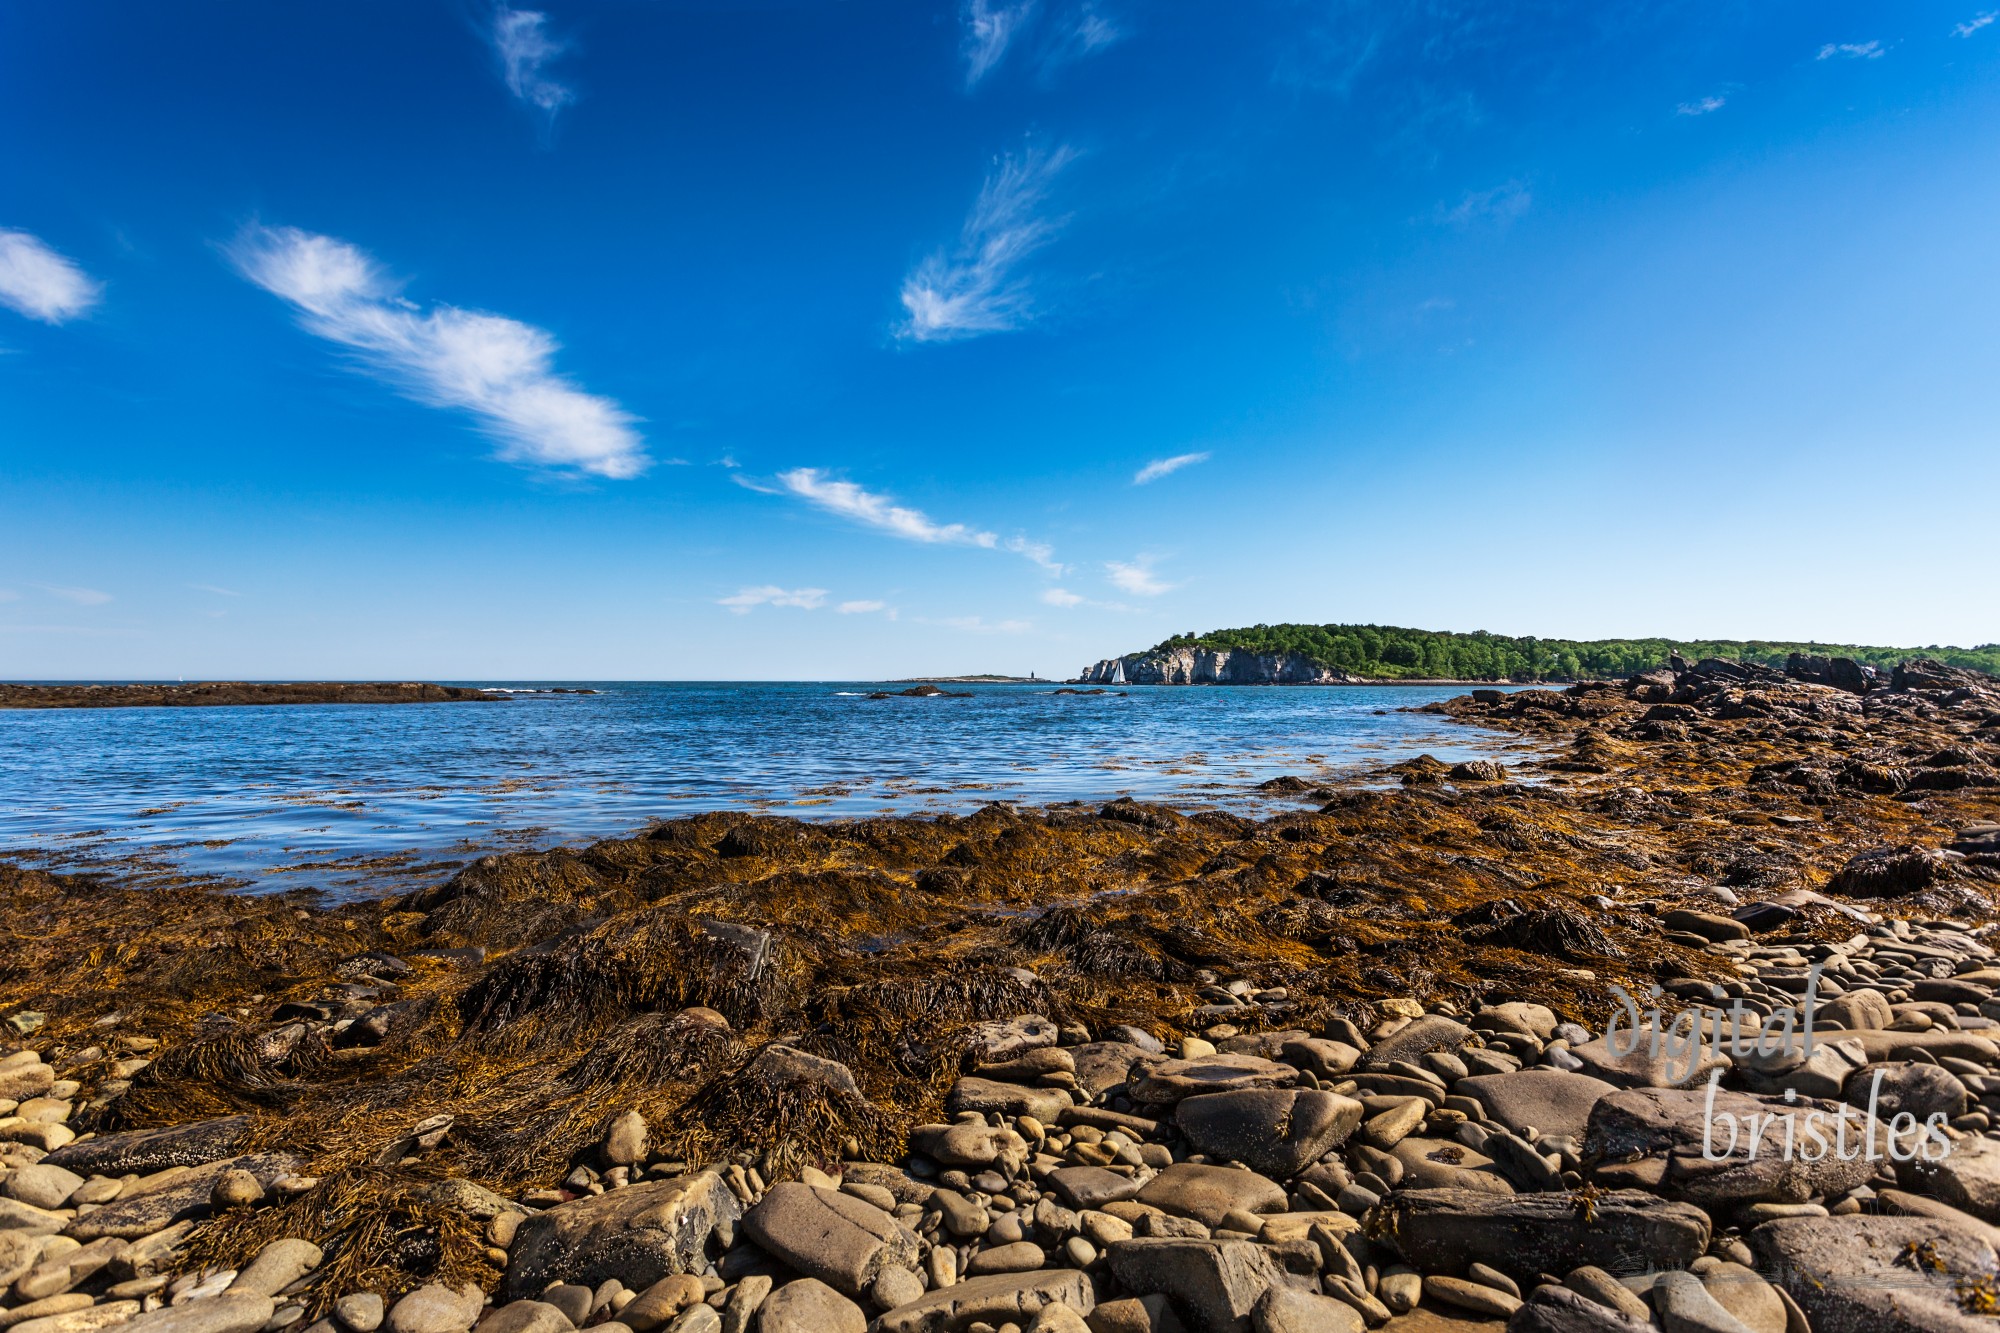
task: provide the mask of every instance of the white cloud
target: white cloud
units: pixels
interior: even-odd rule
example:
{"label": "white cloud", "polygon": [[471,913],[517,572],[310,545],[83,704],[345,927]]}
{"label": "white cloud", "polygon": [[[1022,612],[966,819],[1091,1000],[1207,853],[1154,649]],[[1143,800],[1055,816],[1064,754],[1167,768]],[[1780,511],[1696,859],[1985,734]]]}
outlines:
{"label": "white cloud", "polygon": [[97,304],[101,297],[102,285],[89,277],[79,267],[33,235],[24,231],[0,229],[0,303],[27,317],[54,325],[73,319]]}
{"label": "white cloud", "polygon": [[1130,562],[1107,562],[1106,568],[1110,581],[1122,591],[1141,596],[1156,596],[1171,590],[1175,586],[1161,581],[1153,571],[1154,557],[1141,555]]}
{"label": "white cloud", "polygon": [[1511,181],[1488,190],[1470,192],[1456,205],[1448,209],[1440,208],[1438,216],[1441,221],[1458,226],[1468,226],[1477,222],[1508,223],[1525,214],[1532,205],[1532,195],[1520,181]]}
{"label": "white cloud", "polygon": [[1016,535],[1005,542],[1005,549],[1013,553],[1022,555],[1048,572],[1059,577],[1065,572],[1066,567],[1054,560],[1053,546]]}
{"label": "white cloud", "polygon": [[807,610],[816,609],[824,604],[828,590],[817,588],[803,588],[788,590],[774,584],[744,588],[734,595],[718,599],[718,604],[728,608],[735,614],[746,614],[754,607],[762,605],[781,607],[794,607]]}
{"label": "white cloud", "polygon": [[1182,454],[1150,462],[1134,474],[1133,485],[1144,485],[1186,467],[1206,461],[1212,456],[1204,451]]}
{"label": "white cloud", "polygon": [[1838,57],[1873,60],[1882,57],[1887,53],[1879,41],[1873,40],[1864,43],[1827,43],[1818,51],[1816,59],[1822,61]]}
{"label": "white cloud", "polygon": [[1050,605],[1065,608],[1075,607],[1086,601],[1083,597],[1075,593],[1059,587],[1052,587],[1041,593],[1041,600]]}
{"label": "white cloud", "polygon": [[1041,210],[1056,175],[1076,156],[1071,149],[1061,146],[1052,152],[1033,151],[1003,158],[987,178],[965,222],[955,251],[940,250],[925,258],[905,280],[899,296],[907,314],[898,336],[920,342],[946,341],[1020,328],[1033,313],[1026,285],[1015,274],[1022,261],[1053,239],[1065,219],[1042,216]]}
{"label": "white cloud", "polygon": [[920,511],[893,503],[888,497],[869,492],[855,483],[831,479],[821,468],[798,468],[779,474],[778,480],[788,491],[829,512],[905,539],[930,544],[953,544],[995,548],[999,540],[994,533],[975,530],[962,523],[938,524]]}
{"label": "white cloud", "polygon": [[112,594],[91,588],[38,585],[44,591],[53,596],[84,606],[93,606],[105,604],[113,600]]}
{"label": "white cloud", "polygon": [[637,476],[649,463],[632,417],[610,399],[588,394],[553,370],[557,341],[546,331],[506,317],[437,304],[426,311],[404,298],[371,256],[344,241],[291,228],[253,227],[230,246],[229,255],[245,277],[293,305],[305,330],[356,351],[366,366],[417,402],[470,412],[505,460],[622,479]]}
{"label": "white cloud", "polygon": [[242,595],[240,592],[215,585],[201,584],[188,584],[189,589],[217,595],[232,597],[238,597]]}
{"label": "white cloud", "polygon": [[1127,34],[1121,26],[1103,13],[1092,0],[1086,0],[1058,24],[1058,32],[1041,59],[1041,70],[1046,75],[1067,64],[1094,54],[1122,40]]}
{"label": "white cloud", "polygon": [[1977,15],[1972,19],[1954,26],[1955,35],[1962,38],[1969,36],[2000,19],[2000,11],[1986,11]]}
{"label": "white cloud", "polygon": [[1692,102],[1680,103],[1676,109],[1676,114],[1683,116],[1702,116],[1721,109],[1726,103],[1726,96],[1707,96]]}
{"label": "white cloud", "polygon": [[887,604],[879,600],[852,600],[840,603],[836,611],[842,615],[865,614],[888,610]]}
{"label": "white cloud", "polygon": [[1022,0],[1018,3],[992,5],[986,0],[965,0],[961,14],[962,28],[961,52],[966,62],[966,85],[968,89],[977,85],[1004,57],[1011,44],[1027,27],[1036,7],[1036,0]]}
{"label": "white cloud", "polygon": [[574,100],[574,91],[548,74],[546,67],[569,48],[567,43],[550,36],[545,13],[514,9],[502,4],[495,11],[489,38],[501,62],[503,76],[511,93],[552,121],[557,111]]}

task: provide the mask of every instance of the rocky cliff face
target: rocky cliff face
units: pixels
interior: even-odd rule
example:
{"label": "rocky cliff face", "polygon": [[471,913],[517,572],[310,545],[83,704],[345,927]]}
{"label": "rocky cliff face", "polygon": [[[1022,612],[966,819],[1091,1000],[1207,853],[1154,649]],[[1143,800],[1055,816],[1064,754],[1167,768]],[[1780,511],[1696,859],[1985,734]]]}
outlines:
{"label": "rocky cliff face", "polygon": [[1298,653],[1257,654],[1230,650],[1203,650],[1184,648],[1165,652],[1150,652],[1103,660],[1084,670],[1078,683],[1099,684],[1164,684],[1169,685],[1210,684],[1241,685],[1266,684],[1339,684],[1354,680],[1347,672],[1321,665]]}

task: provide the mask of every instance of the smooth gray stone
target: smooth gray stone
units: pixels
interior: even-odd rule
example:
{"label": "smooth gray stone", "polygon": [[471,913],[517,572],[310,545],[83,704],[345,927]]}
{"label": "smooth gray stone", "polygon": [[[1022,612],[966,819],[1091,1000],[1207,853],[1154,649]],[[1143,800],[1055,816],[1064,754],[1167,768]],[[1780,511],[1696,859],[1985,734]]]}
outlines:
{"label": "smooth gray stone", "polygon": [[1248,1333],[1252,1312],[1272,1287],[1285,1280],[1269,1249],[1244,1241],[1189,1240],[1161,1238],[1137,1238],[1112,1244],[1108,1251],[1109,1267],[1126,1288],[1137,1295],[1166,1294],[1200,1329],[1213,1333]]}

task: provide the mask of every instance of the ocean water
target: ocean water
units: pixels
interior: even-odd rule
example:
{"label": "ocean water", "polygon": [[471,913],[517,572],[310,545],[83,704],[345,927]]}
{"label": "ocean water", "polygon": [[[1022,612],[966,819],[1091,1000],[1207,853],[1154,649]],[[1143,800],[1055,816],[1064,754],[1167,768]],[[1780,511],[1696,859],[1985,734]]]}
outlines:
{"label": "ocean water", "polygon": [[971,697],[868,699],[869,683],[565,683],[597,694],[540,694],[522,682],[506,703],[0,710],[0,856],[47,868],[105,870],[125,883],[217,882],[256,892],[311,886],[340,895],[405,889],[445,877],[458,864],[491,851],[583,844],[705,809],[747,808],[811,818],[969,810],[994,799],[1033,804],[1132,797],[1260,815],[1298,806],[1254,789],[1277,774],[1334,779],[1427,752],[1447,762],[1521,749],[1515,740],[1405,709],[1462,692],[1440,687],[1134,687],[1122,694],[1057,694],[1053,685],[960,685]]}

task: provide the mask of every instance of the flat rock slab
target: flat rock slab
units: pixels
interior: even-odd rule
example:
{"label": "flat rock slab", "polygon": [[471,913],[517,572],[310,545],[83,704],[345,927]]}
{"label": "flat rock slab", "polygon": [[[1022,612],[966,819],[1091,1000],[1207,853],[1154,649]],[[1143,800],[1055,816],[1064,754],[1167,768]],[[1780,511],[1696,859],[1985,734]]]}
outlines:
{"label": "flat rock slab", "polygon": [[1283,1212],[1287,1203],[1284,1188],[1268,1178],[1245,1169],[1178,1162],[1162,1171],[1137,1192],[1138,1201],[1180,1216],[1191,1217],[1212,1228],[1231,1210],[1238,1209],[1250,1214]]}
{"label": "flat rock slab", "polygon": [[629,1288],[640,1290],[670,1273],[700,1272],[707,1265],[706,1244],[717,1226],[736,1222],[742,1215],[741,1204],[716,1172],[704,1171],[675,1179],[636,1185],[561,1205],[526,1220],[518,1228],[502,1290],[504,1300],[537,1295],[555,1281],[595,1286],[615,1276]]}
{"label": "flat rock slab", "polygon": [[1126,1288],[1138,1295],[1163,1294],[1180,1310],[1193,1317],[1192,1326],[1208,1333],[1249,1333],[1252,1313],[1271,1288],[1282,1283],[1285,1277],[1268,1250],[1249,1242],[1161,1238],[1140,1238],[1113,1243],[1108,1250],[1108,1266]]}
{"label": "flat rock slab", "polygon": [[268,1191],[277,1178],[299,1172],[302,1164],[299,1158],[285,1152],[269,1152],[210,1162],[191,1170],[179,1181],[151,1192],[118,1199],[76,1217],[64,1229],[66,1234],[85,1242],[106,1237],[134,1240],[160,1231],[177,1222],[208,1214],[216,1181],[229,1170],[246,1170]]}
{"label": "flat rock slab", "polygon": [[1298,1081],[1298,1070],[1289,1065],[1247,1054],[1218,1054],[1183,1060],[1166,1060],[1150,1066],[1132,1082],[1131,1096],[1136,1103],[1157,1108],[1171,1106],[1190,1096],[1236,1091],[1290,1087]]}
{"label": "flat rock slab", "polygon": [[249,1137],[252,1127],[251,1117],[238,1115],[165,1128],[135,1130],[101,1135],[51,1151],[42,1161],[86,1176],[101,1175],[116,1177],[128,1174],[146,1175],[175,1166],[198,1166],[235,1155]]}
{"label": "flat rock slab", "polygon": [[1073,1105],[1072,1099],[1063,1089],[1034,1087],[969,1076],[957,1079],[947,1097],[947,1111],[954,1115],[967,1111],[1015,1116],[1029,1115],[1045,1124],[1055,1124],[1062,1111]]}
{"label": "flat rock slab", "polygon": [[257,1333],[275,1312],[275,1301],[265,1297],[223,1295],[213,1298],[170,1307],[139,1315],[118,1326],[133,1333]]}
{"label": "flat rock slab", "polygon": [[[1803,1202],[1815,1196],[1836,1197],[1868,1181],[1877,1164],[1866,1159],[1863,1114],[1839,1103],[1801,1098],[1795,1104],[1775,1097],[1702,1089],[1645,1088],[1616,1091],[1597,1102],[1590,1115],[1583,1154],[1602,1163],[1622,1163],[1634,1158],[1663,1159],[1658,1188],[1663,1196],[1708,1205],[1759,1202]],[[1824,1156],[1808,1162],[1803,1153],[1813,1149],[1808,1124],[1823,1126]],[[1844,1115],[1847,1123],[1845,1157],[1840,1150],[1835,1125]],[[1784,1118],[1792,1117],[1789,1152]],[[1753,1137],[1752,1126],[1764,1123],[1762,1138]]]}
{"label": "flat rock slab", "polygon": [[1060,1303],[1085,1316],[1095,1308],[1094,1288],[1088,1276],[1079,1270],[1063,1269],[972,1278],[938,1290],[886,1312],[876,1322],[877,1333],[956,1333],[977,1321],[996,1326],[1011,1322],[1026,1328],[1045,1306]]}
{"label": "flat rock slab", "polygon": [[1204,1154],[1241,1163],[1262,1174],[1279,1179],[1288,1178],[1349,1137],[1362,1121],[1363,1104],[1351,1098],[1312,1089],[1254,1089],[1194,1096],[1183,1099],[1176,1107],[1175,1119],[1183,1134]]}
{"label": "flat rock slab", "polygon": [[1692,1205],[1664,1201],[1643,1191],[1612,1191],[1599,1194],[1588,1208],[1566,1192],[1504,1196],[1460,1189],[1402,1190],[1384,1206],[1389,1236],[1414,1267],[1431,1272],[1458,1272],[1471,1262],[1481,1262],[1519,1279],[1531,1280],[1543,1272],[1563,1273],[1588,1264],[1618,1273],[1684,1267],[1705,1252],[1711,1235],[1708,1215]]}
{"label": "flat rock slab", "polygon": [[913,1268],[919,1259],[919,1239],[887,1212],[851,1195],[793,1182],[777,1184],[744,1218],[744,1228],[763,1249],[804,1276],[815,1278],[853,1298],[864,1294],[885,1267]]}
{"label": "flat rock slab", "polygon": [[1992,1333],[1994,1321],[1962,1311],[1956,1284],[1991,1277],[2000,1256],[1983,1236],[1931,1218],[1875,1216],[1782,1219],[1758,1227],[1749,1237],[1764,1271],[1771,1272],[1805,1312],[1815,1333]]}
{"label": "flat rock slab", "polygon": [[1126,1083],[1136,1065],[1159,1063],[1163,1057],[1126,1042],[1108,1041],[1084,1044],[1070,1049],[1077,1086],[1093,1097]]}
{"label": "flat rock slab", "polygon": [[1063,1167],[1049,1174],[1045,1182],[1069,1207],[1080,1210],[1102,1209],[1105,1204],[1133,1198],[1139,1193],[1141,1187],[1138,1181],[1100,1167],[1086,1166]]}
{"label": "flat rock slab", "polygon": [[1518,1134],[1531,1125],[1542,1134],[1583,1138],[1591,1109],[1605,1096],[1617,1090],[1614,1084],[1588,1075],[1553,1069],[1537,1068],[1506,1074],[1480,1075],[1457,1081],[1452,1093],[1472,1098],[1484,1108],[1489,1118]]}
{"label": "flat rock slab", "polygon": [[[2000,1222],[2000,1143],[1982,1136],[1965,1138],[1954,1144],[1952,1151],[1935,1161],[1918,1159],[1894,1164],[1898,1179],[1907,1189],[1933,1197],[1989,1223]],[[1906,1134],[1902,1141],[1907,1145],[1910,1139]]]}
{"label": "flat rock slab", "polygon": [[[1730,1068],[1732,1060],[1705,1042],[1692,1062],[1687,1054],[1669,1055],[1663,1045],[1657,1053],[1644,1039],[1630,1054],[1621,1054],[1601,1038],[1572,1047],[1571,1054],[1582,1063],[1581,1073],[1622,1088],[1644,1088],[1687,1087],[1705,1084],[1713,1070]],[[1630,1043],[1630,1033],[1620,1029],[1620,1049]]]}

